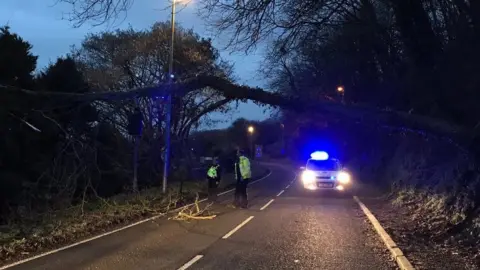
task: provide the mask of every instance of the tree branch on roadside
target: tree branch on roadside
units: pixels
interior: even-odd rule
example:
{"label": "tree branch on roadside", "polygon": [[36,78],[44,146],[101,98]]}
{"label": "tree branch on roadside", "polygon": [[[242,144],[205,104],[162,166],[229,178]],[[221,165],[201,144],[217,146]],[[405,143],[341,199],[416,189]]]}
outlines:
{"label": "tree branch on roadside", "polygon": [[200,207],[199,195],[197,193],[195,201],[192,206],[187,206],[181,209],[180,212],[175,216],[168,219],[173,220],[181,221],[198,220],[210,220],[215,218],[217,214],[213,214],[209,213],[209,209],[211,208],[212,204],[207,204],[202,210]]}

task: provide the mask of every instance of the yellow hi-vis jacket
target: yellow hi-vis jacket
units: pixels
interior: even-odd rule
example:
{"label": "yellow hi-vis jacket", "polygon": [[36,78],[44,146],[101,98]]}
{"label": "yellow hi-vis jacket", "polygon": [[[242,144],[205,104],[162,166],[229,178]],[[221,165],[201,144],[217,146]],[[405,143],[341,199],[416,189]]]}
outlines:
{"label": "yellow hi-vis jacket", "polygon": [[207,172],[207,176],[211,178],[217,178],[217,170],[218,166],[211,166]]}
{"label": "yellow hi-vis jacket", "polygon": [[[244,156],[240,156],[239,159],[238,168],[239,166],[240,173],[242,180],[245,179],[250,179],[251,177],[251,173],[250,162],[248,158]],[[235,175],[236,179],[238,178],[237,165],[237,163],[235,163]]]}

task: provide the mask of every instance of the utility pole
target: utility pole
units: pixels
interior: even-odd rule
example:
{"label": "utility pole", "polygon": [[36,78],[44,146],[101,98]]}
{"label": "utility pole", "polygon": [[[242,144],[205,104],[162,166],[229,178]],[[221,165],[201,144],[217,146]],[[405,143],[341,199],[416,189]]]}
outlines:
{"label": "utility pole", "polygon": [[249,126],[247,130],[249,135],[249,142],[250,146],[251,158],[254,159],[255,157],[254,142],[253,138],[255,129],[253,126]]}
{"label": "utility pole", "polygon": [[175,24],[175,16],[176,0],[172,0],[171,17],[171,33],[170,52],[169,57],[168,80],[167,103],[166,106],[165,132],[165,148],[164,167],[163,174],[162,189],[163,193],[166,193],[167,183],[169,172],[170,163],[171,141],[171,124],[172,102],[173,80],[174,76],[173,71],[173,60],[174,46]]}
{"label": "utility pole", "polygon": [[281,153],[283,156],[286,152],[285,145],[285,127],[283,123],[281,125],[281,133],[282,131],[281,138]]}
{"label": "utility pole", "polygon": [[338,85],[337,90],[341,96],[341,103],[344,104],[345,104],[344,93],[345,95],[345,88],[343,86],[339,86]]}

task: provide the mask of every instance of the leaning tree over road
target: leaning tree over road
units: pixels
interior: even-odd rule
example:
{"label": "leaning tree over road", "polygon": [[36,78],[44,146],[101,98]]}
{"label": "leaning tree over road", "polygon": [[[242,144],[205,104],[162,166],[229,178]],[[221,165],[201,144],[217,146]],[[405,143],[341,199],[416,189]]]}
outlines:
{"label": "leaning tree over road", "polygon": [[[452,65],[465,72],[452,73],[452,78],[442,73],[451,69],[449,63],[458,63],[459,59],[475,62],[478,56],[471,47],[462,48],[457,42],[436,41],[447,34],[460,40],[471,40],[470,44],[476,44],[478,36],[473,35],[479,26],[475,17],[476,4],[473,0],[467,7],[444,0],[426,7],[413,1],[370,1],[366,0],[324,1],[320,4],[314,1],[239,1],[230,5],[228,1],[203,1],[206,5],[204,11],[219,12],[237,19],[231,22],[220,16],[217,24],[221,30],[234,30],[235,42],[248,47],[259,43],[261,37],[269,38],[269,34],[279,35],[270,52],[290,70],[280,68],[280,71],[294,74],[286,84],[269,91],[237,84],[209,70],[194,70],[179,77],[173,88],[174,99],[184,103],[192,95],[210,93],[216,97],[211,102],[248,99],[298,112],[308,112],[326,117],[335,117],[372,126],[385,126],[442,136],[453,139],[478,153],[475,132],[472,128],[477,113],[467,110],[470,119],[461,125],[451,123],[458,108],[445,107],[445,100],[452,95],[452,81],[461,82],[463,87],[459,87],[462,95],[452,97],[466,101],[475,99],[476,92],[468,90],[479,86],[473,75],[464,80],[458,80],[461,73],[472,74],[470,68],[476,65]],[[108,105],[114,113],[127,111],[134,100],[147,101],[154,97],[164,96],[167,90],[160,77],[150,80],[139,81],[138,75],[151,70],[147,65],[159,53],[140,49],[153,43],[156,38],[147,32],[137,33],[126,30],[115,33],[108,33],[90,37],[74,56],[80,64],[80,70],[90,75],[87,81],[98,86],[100,90],[89,90],[86,94],[51,90],[35,91],[25,90],[22,85],[2,86],[3,93],[18,100],[34,100],[38,102],[50,102],[54,100],[60,104],[79,103]],[[368,99],[343,105],[328,99],[327,84],[323,88],[299,87],[295,72],[302,71],[304,75],[312,71],[318,72],[338,59],[349,60],[347,74],[340,74],[346,79],[355,79],[351,89],[360,93],[366,89],[355,85],[369,85],[365,79],[372,74],[383,75],[374,79],[372,87],[385,80],[396,80],[409,91],[398,89],[407,101],[388,109],[381,109],[390,103],[372,102]],[[77,3],[83,2],[88,7],[101,8],[79,13],[77,19],[89,19],[92,14],[102,14],[108,19],[116,11],[126,8],[131,1],[116,0],[71,0]],[[98,60],[98,66],[89,61],[95,59],[95,54],[109,48],[108,39],[119,41],[115,51],[103,55],[114,57],[104,63]],[[361,31],[377,35],[372,44],[366,44],[355,33]],[[194,123],[205,109],[200,109],[188,114],[187,122]],[[422,36],[415,31],[409,33],[408,26],[420,24],[426,35]],[[323,53],[333,50],[333,59],[323,58],[316,62],[314,57]],[[433,77],[445,80],[445,86],[435,84],[430,88],[426,87]],[[119,125],[118,117],[125,117],[125,112],[109,122],[111,126]],[[189,127],[179,114],[178,127]],[[445,14],[439,20],[429,19],[433,14]],[[301,90],[307,89],[319,98],[313,98]],[[137,56],[125,52],[140,48]],[[101,9],[109,5],[116,3],[116,9]],[[432,106],[425,106],[425,100],[435,100]],[[470,58],[457,56],[468,52],[472,53]],[[363,69],[364,64],[378,69],[367,70]],[[433,50],[424,54],[426,46],[432,46]],[[418,88],[410,87],[419,79]],[[309,16],[299,16],[308,9]],[[164,72],[161,67],[157,67],[156,72]],[[113,67],[106,70],[107,62]],[[293,62],[294,57],[303,61]],[[294,92],[292,86],[301,89]],[[153,74],[145,73],[146,79]],[[366,18],[377,21],[366,22]],[[432,94],[432,88],[439,91]],[[181,102],[175,108],[183,107]],[[359,25],[349,27],[354,22]],[[335,74],[335,69],[327,71]],[[117,164],[116,170],[123,168]],[[148,111],[149,106],[145,105],[144,109]],[[440,50],[435,49],[440,44]],[[90,5],[96,3],[101,6]]]}

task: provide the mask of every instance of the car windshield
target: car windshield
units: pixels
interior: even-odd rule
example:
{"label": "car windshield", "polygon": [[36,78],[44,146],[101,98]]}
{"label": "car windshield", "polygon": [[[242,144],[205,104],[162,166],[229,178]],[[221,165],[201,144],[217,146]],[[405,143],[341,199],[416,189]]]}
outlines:
{"label": "car windshield", "polygon": [[338,165],[336,161],[332,160],[308,160],[306,167],[306,169],[316,171],[333,171],[338,170]]}

